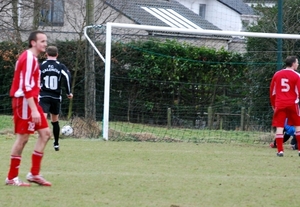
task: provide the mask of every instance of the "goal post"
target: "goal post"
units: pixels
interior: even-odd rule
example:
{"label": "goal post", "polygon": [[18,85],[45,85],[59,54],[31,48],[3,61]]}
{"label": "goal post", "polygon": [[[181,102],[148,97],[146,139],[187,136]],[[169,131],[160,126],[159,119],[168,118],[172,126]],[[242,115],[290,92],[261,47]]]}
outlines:
{"label": "goal post", "polygon": [[[97,49],[93,44],[88,37],[89,42],[93,45],[93,47],[97,52],[100,57],[105,63],[105,68],[104,91],[104,95],[103,118],[103,137],[106,141],[110,138],[108,137],[109,127],[109,116],[110,94],[110,81],[111,65],[112,33],[112,28],[119,28],[135,30],[154,31],[166,32],[175,33],[181,33],[197,35],[208,35],[223,36],[258,37],[262,38],[289,39],[300,39],[300,35],[294,34],[265,33],[249,32],[226,31],[214,30],[190,29],[179,28],[165,27],[145,25],[130,24],[120,23],[112,23],[110,22],[105,24],[106,33],[105,60],[102,56]],[[89,26],[84,29],[91,28],[91,26]]]}

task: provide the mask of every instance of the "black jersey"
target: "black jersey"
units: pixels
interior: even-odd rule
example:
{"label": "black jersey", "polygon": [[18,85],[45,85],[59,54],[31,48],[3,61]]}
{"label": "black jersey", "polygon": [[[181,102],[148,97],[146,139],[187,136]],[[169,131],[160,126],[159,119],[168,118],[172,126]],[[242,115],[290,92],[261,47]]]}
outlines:
{"label": "black jersey", "polygon": [[47,97],[48,97],[61,100],[62,96],[61,98],[62,89],[61,85],[64,84],[67,95],[71,94],[71,75],[69,71],[65,65],[56,60],[46,60],[40,65],[41,75],[41,83],[40,98]]}

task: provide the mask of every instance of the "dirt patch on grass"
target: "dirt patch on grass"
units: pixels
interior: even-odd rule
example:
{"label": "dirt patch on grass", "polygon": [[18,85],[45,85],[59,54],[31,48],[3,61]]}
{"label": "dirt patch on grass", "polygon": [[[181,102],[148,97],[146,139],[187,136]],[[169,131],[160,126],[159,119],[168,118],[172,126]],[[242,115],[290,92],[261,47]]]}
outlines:
{"label": "dirt patch on grass", "polygon": [[73,129],[73,133],[72,137],[79,138],[99,138],[100,134],[101,136],[101,131],[99,126],[97,122],[93,120],[84,118],[82,117],[74,117],[71,122],[71,125]]}
{"label": "dirt patch on grass", "polygon": [[260,135],[259,140],[260,138],[260,141],[265,143],[269,143],[273,141],[275,137],[275,134],[273,133],[266,133],[268,134],[264,134]]}
{"label": "dirt patch on grass", "polygon": [[146,132],[136,133],[121,133],[117,131],[111,130],[109,130],[109,140],[112,141],[131,141],[150,142],[183,142],[180,140],[174,139],[170,137],[159,137],[154,134]]}

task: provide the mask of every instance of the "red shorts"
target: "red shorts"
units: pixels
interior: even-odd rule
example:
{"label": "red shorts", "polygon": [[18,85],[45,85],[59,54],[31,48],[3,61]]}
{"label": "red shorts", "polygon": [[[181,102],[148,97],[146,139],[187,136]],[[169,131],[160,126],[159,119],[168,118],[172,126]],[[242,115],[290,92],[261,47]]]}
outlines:
{"label": "red shorts", "polygon": [[12,100],[12,104],[14,123],[15,128],[14,126],[15,133],[22,134],[32,134],[37,130],[41,129],[46,128],[48,127],[48,123],[46,118],[45,117],[42,108],[39,106],[37,98],[35,101],[35,103],[39,112],[41,116],[41,123],[38,125],[33,122],[32,123],[31,114],[31,110],[26,99],[27,98],[21,97],[17,98],[13,98]]}
{"label": "red shorts", "polygon": [[272,122],[272,126],[277,127],[284,127],[286,118],[288,118],[288,122],[287,124],[291,126],[300,126],[300,116],[299,105],[297,104],[294,105],[285,107],[277,107],[275,108],[273,117]]}

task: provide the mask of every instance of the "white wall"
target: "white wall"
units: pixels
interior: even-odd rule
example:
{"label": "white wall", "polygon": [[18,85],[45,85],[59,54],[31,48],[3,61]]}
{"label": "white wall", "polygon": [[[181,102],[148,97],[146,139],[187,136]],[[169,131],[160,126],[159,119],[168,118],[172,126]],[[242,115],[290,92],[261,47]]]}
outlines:
{"label": "white wall", "polygon": [[215,0],[176,0],[180,3],[195,13],[199,15],[199,5],[202,4],[206,4],[206,15],[205,19],[209,21],[211,23],[223,30],[232,31],[242,31],[242,22],[240,14],[239,14],[233,10]]}
{"label": "white wall", "polygon": [[[78,39],[83,38],[83,30],[85,23],[85,0],[65,0],[65,5],[64,26],[40,26],[36,29],[40,30],[45,31],[48,36],[49,45],[57,39],[61,40],[72,39]],[[112,22],[133,23],[133,21],[122,15],[107,5],[100,0],[95,0],[95,24],[103,24],[106,22]],[[33,19],[33,10],[32,12],[33,5],[32,1],[25,1],[23,0],[23,4],[26,4],[22,8],[20,14],[20,30],[24,30],[28,32],[22,32],[22,40],[25,41],[27,40],[28,36],[32,29]],[[0,33],[0,41],[7,40],[12,40],[13,35],[10,35],[9,30],[2,30]],[[4,16],[5,12],[1,12],[0,17],[3,21],[5,17],[6,19],[11,20],[11,14]],[[4,4],[0,2],[0,6]],[[8,11],[11,12],[11,10]]]}

